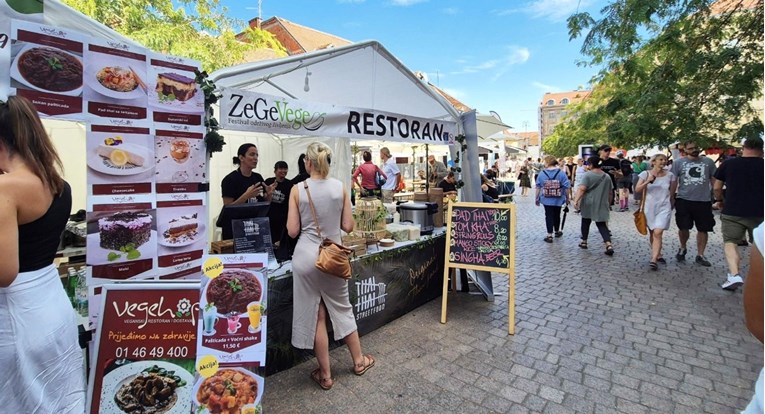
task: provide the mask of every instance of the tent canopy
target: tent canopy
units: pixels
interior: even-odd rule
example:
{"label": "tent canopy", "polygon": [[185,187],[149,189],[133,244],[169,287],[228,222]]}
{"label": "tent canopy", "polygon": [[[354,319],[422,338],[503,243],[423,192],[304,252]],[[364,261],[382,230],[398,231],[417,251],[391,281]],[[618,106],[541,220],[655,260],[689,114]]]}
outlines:
{"label": "tent canopy", "polygon": [[370,109],[431,119],[459,122],[459,114],[447,101],[416,76],[378,42],[367,41],[336,48],[322,50],[285,58],[244,64],[218,70],[210,75],[217,87],[241,89],[277,96],[288,96],[299,100],[328,103],[340,106]]}

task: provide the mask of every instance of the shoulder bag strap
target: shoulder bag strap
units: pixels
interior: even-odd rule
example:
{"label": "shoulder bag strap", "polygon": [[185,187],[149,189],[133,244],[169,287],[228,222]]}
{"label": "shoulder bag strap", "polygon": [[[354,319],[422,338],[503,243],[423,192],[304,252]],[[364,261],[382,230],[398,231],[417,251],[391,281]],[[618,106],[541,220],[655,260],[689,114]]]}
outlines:
{"label": "shoulder bag strap", "polygon": [[315,224],[318,235],[320,239],[324,239],[322,238],[321,234],[317,217],[310,193],[307,183],[307,179],[305,182],[304,180],[304,186],[307,196],[309,203],[310,208]]}
{"label": "shoulder bag strap", "polygon": [[646,184],[642,192],[641,201],[640,206],[638,211],[644,211],[645,201],[646,203],[647,188],[649,184],[647,180],[647,178],[649,174],[646,175],[646,181],[645,179]]}

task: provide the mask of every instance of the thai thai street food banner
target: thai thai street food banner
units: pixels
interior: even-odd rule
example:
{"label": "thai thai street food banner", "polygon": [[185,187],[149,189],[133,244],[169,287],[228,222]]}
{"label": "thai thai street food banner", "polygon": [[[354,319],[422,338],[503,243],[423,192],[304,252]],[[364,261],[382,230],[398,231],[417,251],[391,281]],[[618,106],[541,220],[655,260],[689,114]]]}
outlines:
{"label": "thai thai street food banner", "polygon": [[454,137],[457,132],[457,126],[455,122],[413,117],[412,116],[357,108],[343,107],[326,103],[311,102],[235,89],[225,89],[220,102],[220,125],[225,129],[262,132],[291,135],[327,136],[430,144],[449,144],[450,137]]}
{"label": "thai thai street food banner", "polygon": [[[352,261],[352,278],[348,281],[351,304],[355,315],[359,333],[363,335],[371,332],[408,313],[420,306],[440,296],[444,264],[445,236],[441,235],[424,239],[415,243],[392,249],[385,249],[378,252],[373,251],[369,254]],[[273,278],[269,282],[268,290],[269,310],[269,322],[267,355],[268,361],[267,371],[269,375],[289,368],[313,357],[312,352],[307,354],[291,347],[292,313],[293,302],[292,279],[294,275],[290,274]],[[330,341],[335,346],[341,346],[341,342],[332,342],[330,333]]]}
{"label": "thai thai street food banner", "polygon": [[91,365],[88,395],[89,413],[156,412],[192,413],[195,385],[195,364],[197,345],[197,318],[199,303],[199,282],[166,282],[148,284],[144,283],[112,284],[104,286],[101,297],[103,313],[98,327],[94,353]]}
{"label": "thai thai street food banner", "polygon": [[[266,356],[267,319],[266,315],[268,284],[267,268],[268,258],[267,253],[206,256],[203,262],[197,326],[197,353],[196,368],[198,376],[193,401],[195,412],[226,413],[261,412],[260,402],[264,387],[264,378],[256,373],[264,371]],[[225,388],[219,384],[228,384]]]}

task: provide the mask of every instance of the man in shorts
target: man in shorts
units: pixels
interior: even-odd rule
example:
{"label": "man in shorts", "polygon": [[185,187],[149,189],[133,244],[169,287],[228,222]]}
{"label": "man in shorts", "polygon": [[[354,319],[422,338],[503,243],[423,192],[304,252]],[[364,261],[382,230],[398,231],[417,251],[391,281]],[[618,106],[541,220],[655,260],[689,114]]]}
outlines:
{"label": "man in shorts", "polygon": [[[727,279],[720,285],[723,289],[734,291],[744,283],[739,271],[740,256],[737,248],[740,241],[745,239],[747,232],[752,232],[754,228],[763,222],[763,206],[765,202],[763,186],[765,185],[765,170],[763,162],[763,140],[759,138],[751,138],[744,141],[742,157],[728,159],[721,164],[714,176],[716,180],[714,184],[715,207],[721,209],[721,223],[725,256],[728,268]],[[723,183],[726,187],[723,197]]]}
{"label": "man in shorts", "polygon": [[[601,169],[609,175],[612,181],[612,186],[615,192],[618,187],[618,182],[623,176],[621,169],[620,161],[618,159],[609,157],[612,151],[612,147],[607,144],[603,144],[598,147],[598,157],[602,159]],[[614,205],[619,198],[612,195],[611,200],[611,205]]]}
{"label": "man in shorts", "polygon": [[676,256],[677,261],[685,261],[687,250],[687,242],[690,236],[690,231],[695,225],[697,232],[697,254],[694,262],[710,268],[711,264],[704,255],[708,239],[708,232],[713,231],[715,223],[712,210],[711,195],[712,186],[716,169],[714,162],[709,158],[700,156],[700,149],[695,142],[685,142],[685,156],[675,161],[672,166],[672,173],[677,177],[678,183],[675,193],[671,195],[675,197],[676,223],[679,229],[679,236],[680,248]]}
{"label": "man in shorts", "polygon": [[382,198],[383,203],[392,203],[394,200],[393,196],[401,179],[400,171],[395,162],[395,160],[392,156],[389,149],[385,147],[380,148],[380,156],[384,163],[383,168],[383,172],[387,178],[386,182],[381,186]]}
{"label": "man in shorts", "polygon": [[617,153],[617,159],[619,162],[620,170],[623,176],[617,180],[618,196],[620,209],[618,210],[621,212],[629,211],[629,195],[632,184],[632,169],[631,162],[625,158],[625,153],[620,149]]}

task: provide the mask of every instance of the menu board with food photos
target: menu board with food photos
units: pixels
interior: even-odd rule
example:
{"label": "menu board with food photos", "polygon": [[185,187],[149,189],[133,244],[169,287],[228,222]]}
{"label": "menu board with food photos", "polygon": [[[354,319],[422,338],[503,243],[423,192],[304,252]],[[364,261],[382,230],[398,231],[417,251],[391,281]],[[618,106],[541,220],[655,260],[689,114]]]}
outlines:
{"label": "menu board with food photos", "polygon": [[[192,403],[195,410],[205,410],[210,413],[235,412],[261,412],[261,400],[264,388],[264,379],[260,374],[265,366],[267,315],[267,254],[235,254],[229,255],[208,256],[203,260],[197,331],[197,376]],[[229,383],[229,387],[215,386],[221,383]]]}
{"label": "menu board with food photos", "polygon": [[191,413],[195,389],[194,380],[197,339],[197,320],[199,297],[198,282],[156,282],[146,283],[111,284],[102,287],[100,307],[104,310],[99,320],[88,384],[88,413]]}

